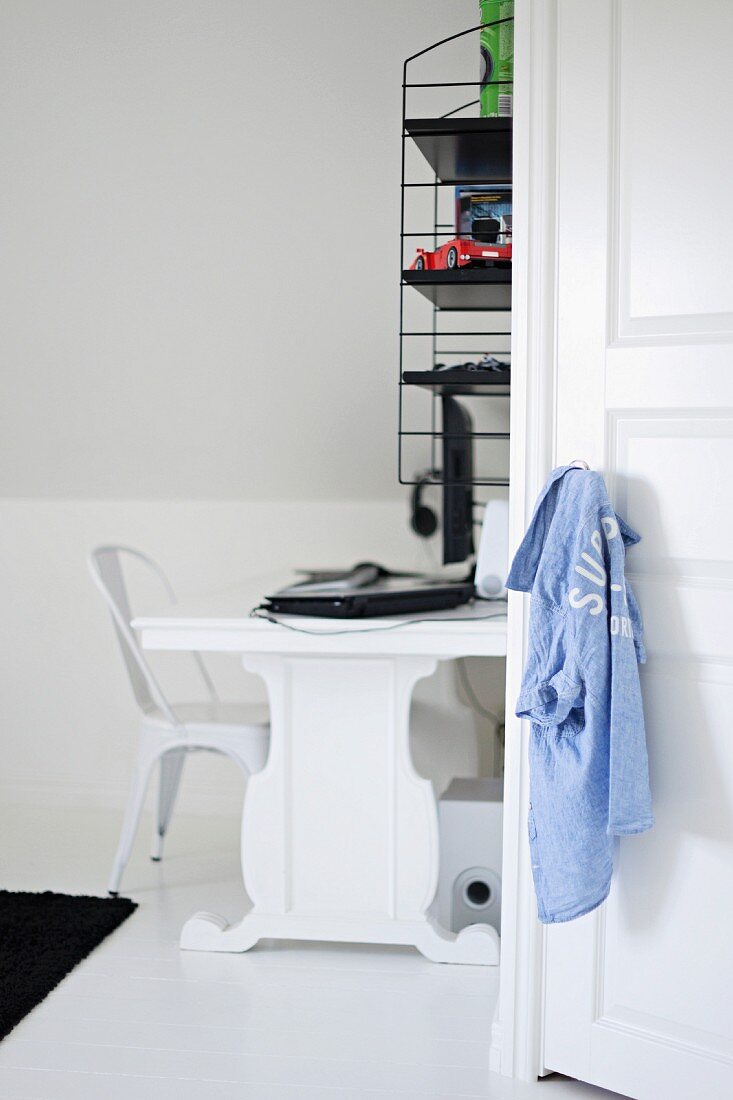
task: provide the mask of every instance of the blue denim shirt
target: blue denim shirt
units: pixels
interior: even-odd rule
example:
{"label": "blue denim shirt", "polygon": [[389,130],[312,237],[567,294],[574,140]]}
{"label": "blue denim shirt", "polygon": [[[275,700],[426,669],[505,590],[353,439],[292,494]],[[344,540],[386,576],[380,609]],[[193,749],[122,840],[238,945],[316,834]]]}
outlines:
{"label": "blue denim shirt", "polygon": [[531,593],[530,640],[517,714],[531,719],[529,838],[539,918],[544,923],[566,921],[585,914],[603,902],[609,892],[612,870],[614,836],[639,833],[653,826],[638,664],[645,659],[639,608],[624,575],[625,549],[640,539],[613,511],[602,475],[570,466],[555,469],[541,493],[530,525],[512,564],[506,587]]}

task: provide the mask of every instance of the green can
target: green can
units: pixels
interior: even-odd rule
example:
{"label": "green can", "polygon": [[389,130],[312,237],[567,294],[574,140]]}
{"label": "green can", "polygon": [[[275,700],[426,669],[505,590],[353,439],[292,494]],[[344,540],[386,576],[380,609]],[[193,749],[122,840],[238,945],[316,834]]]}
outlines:
{"label": "green can", "polygon": [[513,113],[513,94],[514,0],[479,0],[481,24],[494,23],[498,20],[510,20],[494,26],[483,26],[480,32],[481,68],[480,113],[482,117],[511,117]]}

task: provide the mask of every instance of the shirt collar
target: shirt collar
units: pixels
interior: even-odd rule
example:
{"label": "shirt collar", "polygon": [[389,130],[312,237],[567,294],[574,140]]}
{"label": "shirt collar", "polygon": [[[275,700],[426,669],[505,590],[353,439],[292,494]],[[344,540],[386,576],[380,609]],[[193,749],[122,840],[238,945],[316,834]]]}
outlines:
{"label": "shirt collar", "polygon": [[[556,468],[552,471],[538,498],[530,524],[514,559],[506,585],[509,589],[528,592],[532,590],[544,549],[547,537],[556,507],[562,480],[570,472],[580,477],[592,478],[601,483],[604,499],[608,503],[608,496],[601,475],[591,471],[587,471],[573,465],[567,465]],[[616,516],[624,545],[634,545],[640,541],[640,536],[620,517]]]}

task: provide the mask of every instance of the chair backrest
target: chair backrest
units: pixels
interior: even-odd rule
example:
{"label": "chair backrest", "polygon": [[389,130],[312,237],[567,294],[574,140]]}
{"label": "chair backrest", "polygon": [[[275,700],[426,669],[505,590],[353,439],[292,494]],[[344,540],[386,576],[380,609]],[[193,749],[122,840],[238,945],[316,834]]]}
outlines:
{"label": "chair backrest", "polygon": [[136,702],[143,713],[147,715],[158,708],[173,725],[179,724],[175,715],[146,660],[137,638],[131,627],[132,613],[122,563],[124,557],[133,558],[147,566],[159,579],[169,599],[175,603],[175,596],[168,580],[158,565],[141,552],[127,547],[110,545],[97,547],[89,556],[89,566],[93,581],[101,593],[110,612],[121,649]]}

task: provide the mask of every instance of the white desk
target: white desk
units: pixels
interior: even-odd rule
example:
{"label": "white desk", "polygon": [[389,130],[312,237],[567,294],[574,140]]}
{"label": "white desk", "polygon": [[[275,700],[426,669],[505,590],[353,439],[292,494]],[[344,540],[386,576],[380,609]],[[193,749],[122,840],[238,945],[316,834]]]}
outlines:
{"label": "white desk", "polygon": [[349,621],[289,618],[304,634],[249,616],[249,610],[268,587],[238,591],[134,621],[146,649],[239,653],[244,667],[265,680],[271,709],[271,748],[265,769],[250,778],[245,796],[242,831],[242,864],[245,886],[254,906],[238,924],[228,925],[222,918],[202,912],[184,925],[180,946],[194,950],[245,951],[263,937],[415,945],[426,957],[440,962],[498,963],[498,938],[493,928],[476,924],[456,935],[439,928],[428,911],[435,893],[438,874],[438,824],[436,803],[430,782],[416,774],[409,753],[409,709],[414,683],[434,672],[438,661],[465,656],[501,656],[506,652],[506,619],[485,619],[502,608],[487,603],[436,614],[428,621],[393,628],[399,619]]}

